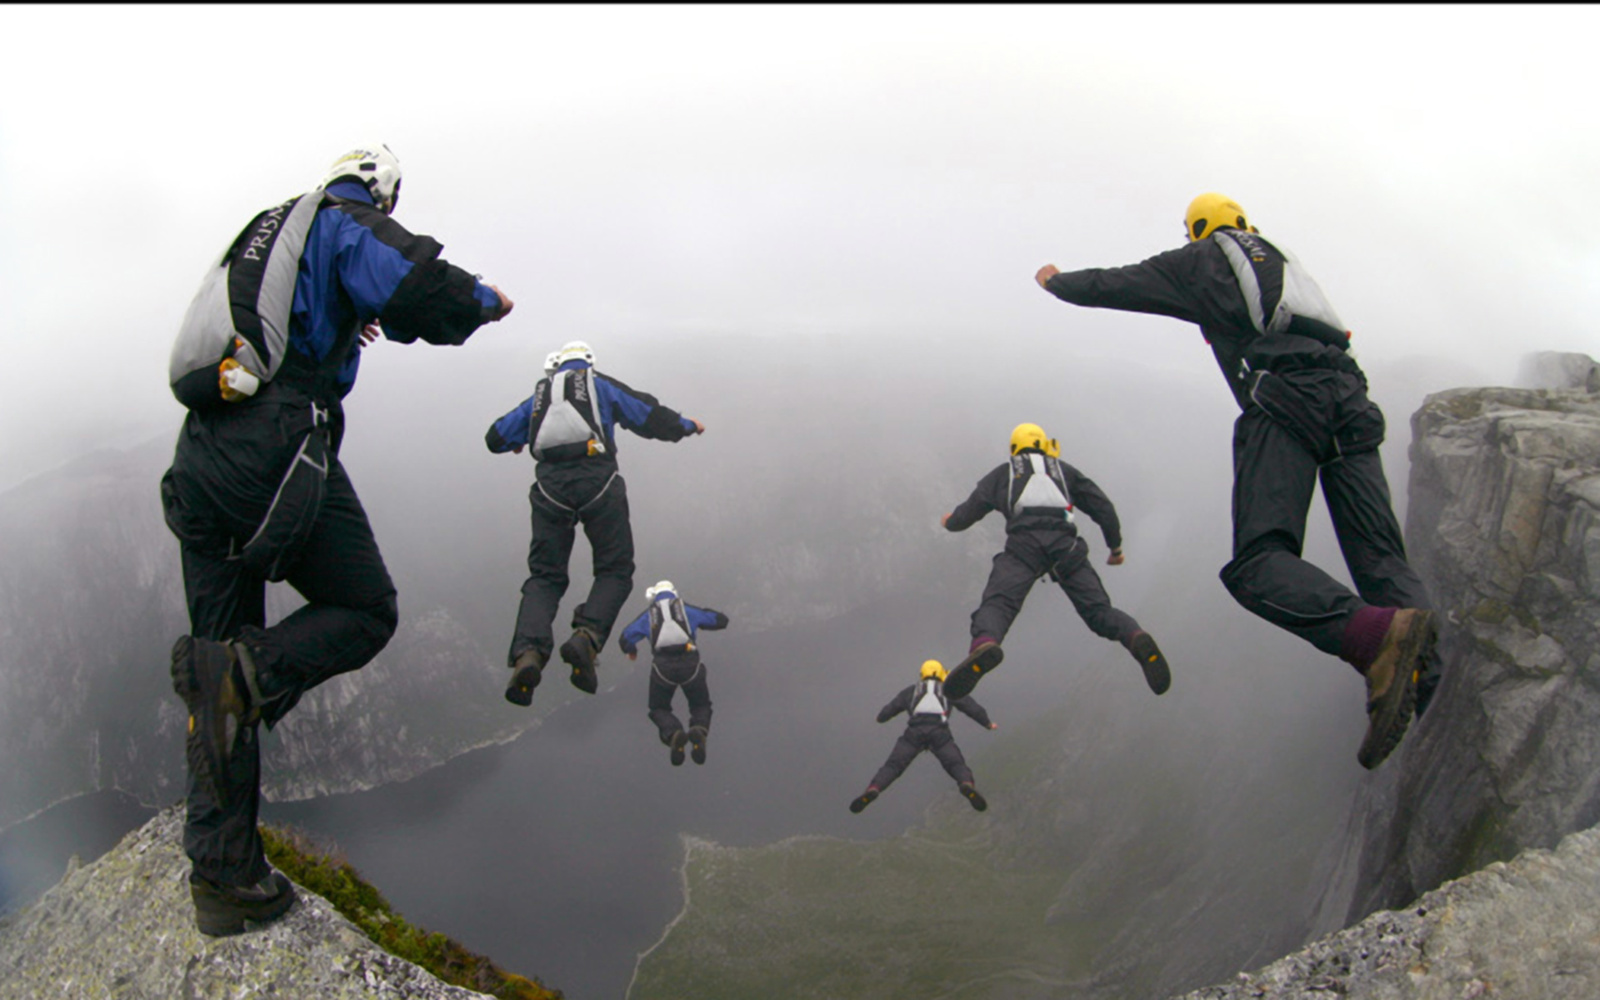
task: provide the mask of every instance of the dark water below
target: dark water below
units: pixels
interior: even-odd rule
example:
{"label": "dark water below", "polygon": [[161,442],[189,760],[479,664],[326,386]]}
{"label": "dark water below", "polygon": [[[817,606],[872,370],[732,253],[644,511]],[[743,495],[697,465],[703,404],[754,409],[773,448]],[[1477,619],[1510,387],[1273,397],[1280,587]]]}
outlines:
{"label": "dark water below", "polygon": [[[637,954],[651,946],[682,905],[679,868],[684,833],[734,845],[761,844],[808,832],[872,839],[902,832],[954,786],[932,760],[919,760],[892,790],[860,816],[845,809],[888,753],[901,724],[874,725],[875,712],[914,677],[922,659],[965,647],[965,615],[935,622],[925,608],[873,607],[826,624],[754,634],[708,634],[703,644],[715,710],[707,764],[673,767],[646,714],[646,662],[629,663],[612,649],[601,661],[602,692],[556,710],[539,728],[509,744],[469,753],[406,783],[307,802],[263,805],[263,821],[296,826],[339,851],[413,922],[454,937],[514,972],[537,977],[574,1000],[611,1000],[624,996]],[[71,853],[90,862],[153,814],[124,796],[108,793],[76,799],[0,836],[0,907],[25,905],[59,879]],[[1002,686],[979,695],[1004,726],[1031,712],[1024,694]],[[953,725],[982,782],[982,751],[989,736],[961,717]],[[536,698],[567,684],[556,670]]]}
{"label": "dark water below", "polygon": [[[536,976],[575,1000],[610,1000],[624,996],[637,954],[651,946],[682,905],[679,867],[682,833],[736,845],[761,844],[806,832],[870,838],[895,834],[918,821],[934,796],[957,794],[939,767],[923,760],[866,814],[852,816],[845,808],[889,751],[900,725],[874,725],[877,709],[913,679],[921,656],[884,636],[904,633],[910,622],[896,619],[888,630],[879,612],[830,623],[825,636],[813,629],[758,636],[708,635],[704,645],[715,712],[707,764],[673,767],[645,713],[646,665],[608,656],[601,673],[632,667],[614,689],[564,707],[513,744],[471,753],[414,780],[360,794],[266,807],[266,820],[300,826],[334,842],[401,912],[423,926],[449,934],[512,971]],[[958,722],[958,736],[975,755],[984,736],[976,726]],[[840,648],[855,648],[861,656],[859,669],[838,662]],[[890,618],[921,613],[892,609]],[[546,684],[566,684],[558,672]]]}
{"label": "dark water below", "polygon": [[112,848],[125,834],[149,820],[156,811],[119,792],[106,792],[76,797],[47,810],[32,819],[0,832],[0,914],[8,913],[33,901],[61,880],[70,858],[76,856],[84,863],[90,863]]}

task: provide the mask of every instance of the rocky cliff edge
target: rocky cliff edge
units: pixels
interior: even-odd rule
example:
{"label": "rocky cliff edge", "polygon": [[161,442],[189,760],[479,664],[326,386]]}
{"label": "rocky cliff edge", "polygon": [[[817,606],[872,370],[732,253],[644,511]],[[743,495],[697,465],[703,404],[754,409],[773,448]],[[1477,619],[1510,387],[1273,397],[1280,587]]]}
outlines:
{"label": "rocky cliff edge", "polygon": [[181,851],[182,809],[167,808],[94,863],[70,870],[60,883],[29,908],[0,923],[0,1000],[33,1000],[45,997],[140,1000],[276,997],[317,998],[321,1000],[468,1000],[486,995],[445,984],[421,968],[383,951],[319,896],[297,887],[296,906],[283,918],[255,932],[219,939],[202,936],[194,926],[188,883],[189,862]]}
{"label": "rocky cliff edge", "polygon": [[1330,997],[1364,1000],[1590,1000],[1600,996],[1600,827],[1568,836],[1556,850],[1532,850],[1430,891],[1404,910],[1384,911],[1255,972],[1239,975],[1235,981],[1187,993],[1181,1000],[1319,1000]]}

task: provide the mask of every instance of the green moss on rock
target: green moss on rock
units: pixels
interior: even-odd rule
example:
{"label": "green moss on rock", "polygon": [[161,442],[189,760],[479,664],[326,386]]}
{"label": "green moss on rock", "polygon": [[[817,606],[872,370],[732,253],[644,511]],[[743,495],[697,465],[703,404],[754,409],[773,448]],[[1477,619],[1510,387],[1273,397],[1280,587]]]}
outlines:
{"label": "green moss on rock", "polygon": [[488,958],[473,952],[447,936],[414,926],[394,910],[378,890],[361,878],[358,872],[337,852],[319,847],[304,833],[292,828],[261,827],[266,855],[272,864],[298,884],[326,899],[343,915],[384,950],[421,967],[445,983],[489,994],[503,1000],[559,1000],[564,995],[532,979],[502,970]]}

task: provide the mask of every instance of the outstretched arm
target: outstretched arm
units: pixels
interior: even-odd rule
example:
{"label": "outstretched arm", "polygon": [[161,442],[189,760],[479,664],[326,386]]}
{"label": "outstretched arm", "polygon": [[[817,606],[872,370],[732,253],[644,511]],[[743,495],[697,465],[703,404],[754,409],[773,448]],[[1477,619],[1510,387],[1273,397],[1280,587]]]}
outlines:
{"label": "outstretched arm", "polygon": [[[1120,522],[1114,506],[1109,498],[1099,486],[1068,463],[1060,462],[1075,508],[1082,511],[1100,527],[1106,544],[1115,555],[1119,554],[1123,539],[1120,530]],[[1110,564],[1120,564],[1122,559],[1118,558]]]}
{"label": "outstretched arm", "polygon": [[915,685],[906,688],[880,710],[877,717],[878,723],[885,723],[900,713],[909,711],[911,704],[911,700],[915,690]]}
{"label": "outstretched arm", "polygon": [[965,714],[984,727],[990,729],[996,729],[997,725],[992,722],[986,710],[969,695],[951,702],[952,706]]}
{"label": "outstretched arm", "polygon": [[480,325],[501,319],[511,311],[511,298],[440,257],[441,245],[431,237],[413,234],[368,204],[345,202],[324,211],[327,222],[337,224],[335,263],[339,281],[361,320],[380,319],[384,336],[404,344],[420,339],[432,344],[454,345],[463,343]]}
{"label": "outstretched arm", "polygon": [[531,396],[516,408],[496,420],[487,431],[485,438],[486,445],[491,453],[519,452],[528,442],[528,432],[535,397]]}
{"label": "outstretched arm", "polygon": [[969,498],[941,519],[941,523],[948,530],[954,532],[962,531],[974,524],[992,511],[1003,509],[1006,502],[1006,465],[1001,465],[979,481]]}
{"label": "outstretched arm", "polygon": [[650,394],[638,391],[611,377],[596,373],[597,391],[600,395],[602,404],[608,409],[616,421],[634,433],[646,438],[674,442],[689,436],[704,433],[704,426],[700,421],[684,417],[675,411],[661,404]]}
{"label": "outstretched arm", "polygon": [[685,603],[684,607],[690,624],[694,629],[717,630],[726,628],[729,623],[728,616],[716,610],[697,607]]}
{"label": "outstretched arm", "polygon": [[1195,301],[1183,276],[1200,244],[1190,244],[1146,259],[1140,263],[1114,268],[1091,268],[1063,273],[1051,263],[1036,271],[1035,282],[1061,300],[1077,305],[1163,315],[1191,322],[1202,322]]}
{"label": "outstretched arm", "polygon": [[639,615],[623,630],[619,639],[619,645],[622,650],[631,659],[635,658],[638,644],[646,639],[649,633],[649,609]]}

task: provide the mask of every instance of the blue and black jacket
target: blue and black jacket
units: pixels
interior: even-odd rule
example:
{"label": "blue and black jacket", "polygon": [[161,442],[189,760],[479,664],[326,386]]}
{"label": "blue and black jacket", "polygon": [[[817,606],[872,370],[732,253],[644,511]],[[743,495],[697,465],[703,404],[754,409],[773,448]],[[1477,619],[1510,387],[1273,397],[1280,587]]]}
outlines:
{"label": "blue and black jacket", "polygon": [[[694,643],[699,629],[717,630],[725,628],[729,623],[728,616],[718,611],[696,607],[684,602],[683,607],[689,628],[689,640]],[[650,611],[648,607],[624,629],[618,643],[625,654],[634,655],[640,643],[646,641],[650,637],[651,623]],[[677,597],[671,591],[664,591],[656,596],[658,600],[663,596]]]}
{"label": "blue and black jacket", "polygon": [[[297,448],[325,443],[314,431],[324,429],[326,453],[336,459],[343,431],[342,399],[355,383],[363,325],[377,319],[389,339],[404,343],[420,340],[435,344],[460,344],[502,309],[498,295],[465,271],[439,258],[441,244],[429,237],[412,234],[376,208],[364,184],[340,181],[324,191],[328,203],[317,211],[300,258],[290,314],[290,334],[284,360],[275,377],[253,396],[209,410],[189,410],[161,491],[167,524],[182,542],[203,551],[232,552],[252,536],[264,515],[289,509],[276,501],[287,470],[300,467]],[[304,507],[306,525],[316,519],[320,490]]]}
{"label": "blue and black jacket", "polygon": [[360,327],[378,319],[387,338],[405,344],[420,339],[431,344],[459,345],[502,308],[498,295],[472,275],[438,257],[443,246],[431,237],[414,235],[377,208],[365,186],[352,180],[332,184],[325,192],[332,203],[317,213],[300,261],[291,316],[290,352],[280,375],[311,389],[315,395],[342,399],[354,385],[360,360]]}
{"label": "blue and black jacket", "polygon": [[[662,404],[649,394],[634,389],[614,378],[594,371],[595,393],[598,398],[598,421],[605,438],[606,454],[591,456],[580,461],[615,463],[616,448],[614,428],[617,423],[643,438],[673,442],[696,433],[695,423]],[[512,451],[529,444],[529,430],[535,415],[535,403],[539,396],[537,392],[511,411],[498,418],[487,431],[485,441],[489,451],[497,454]],[[592,367],[579,358],[564,362],[554,374]]]}

